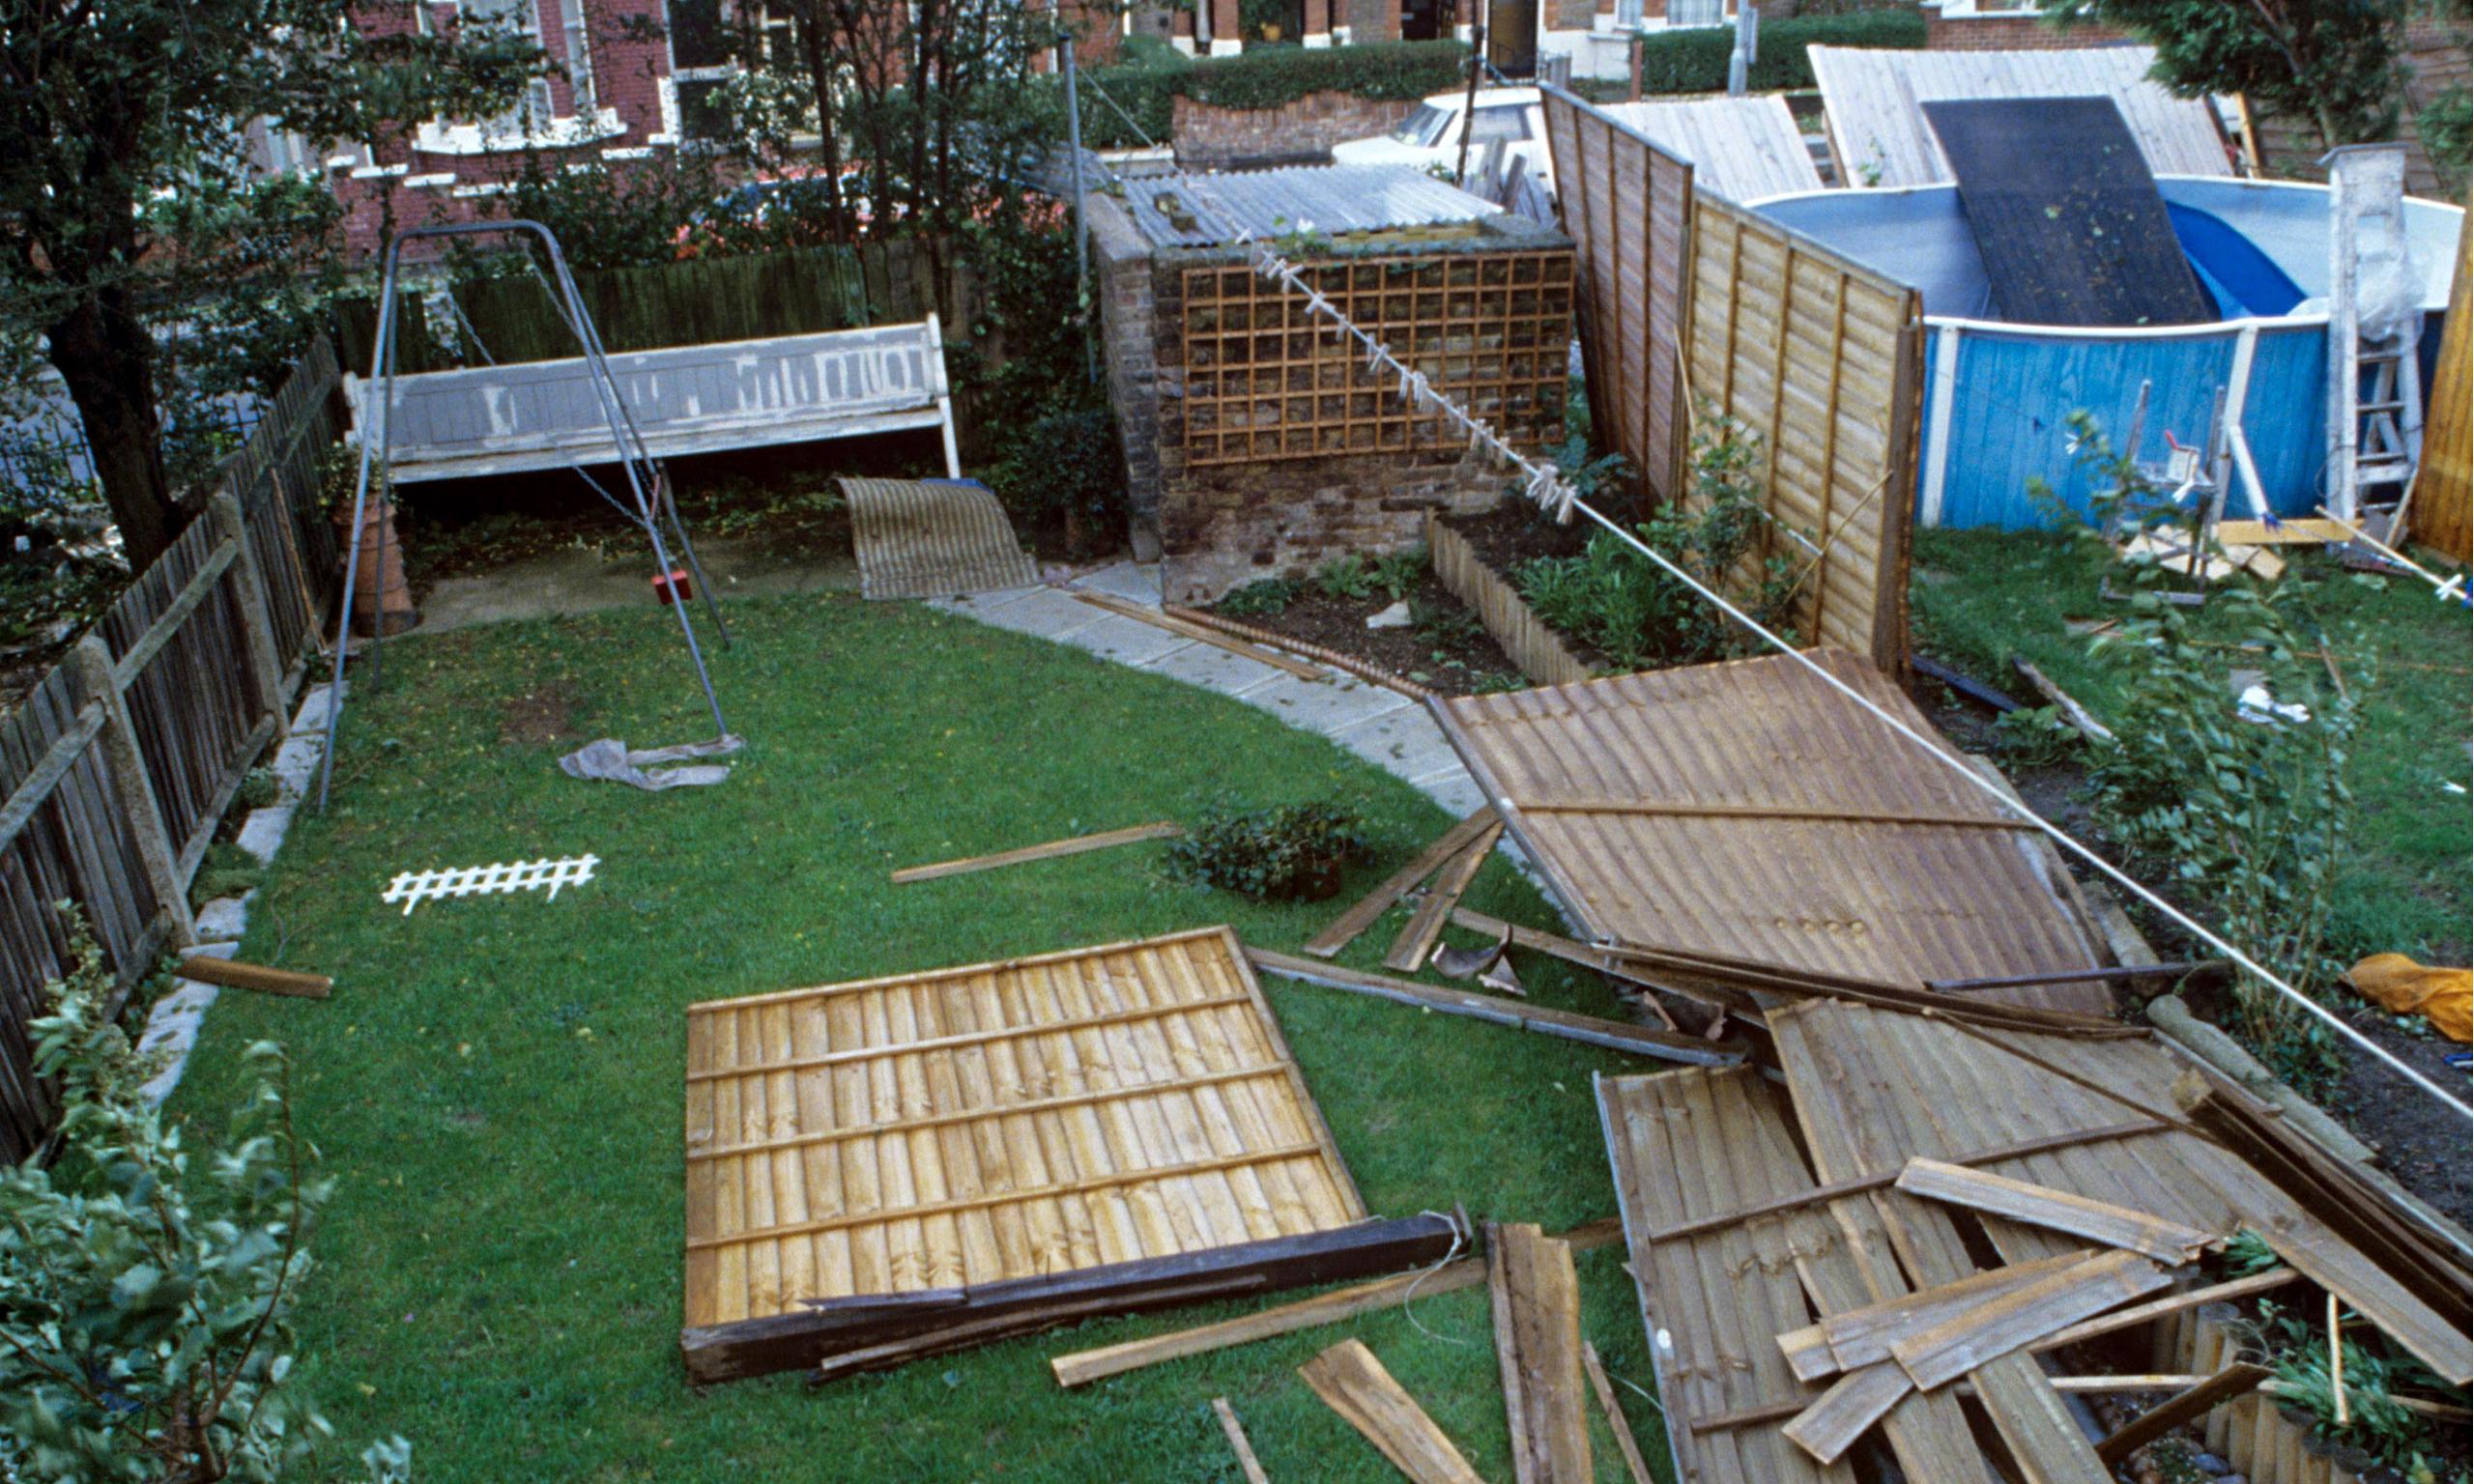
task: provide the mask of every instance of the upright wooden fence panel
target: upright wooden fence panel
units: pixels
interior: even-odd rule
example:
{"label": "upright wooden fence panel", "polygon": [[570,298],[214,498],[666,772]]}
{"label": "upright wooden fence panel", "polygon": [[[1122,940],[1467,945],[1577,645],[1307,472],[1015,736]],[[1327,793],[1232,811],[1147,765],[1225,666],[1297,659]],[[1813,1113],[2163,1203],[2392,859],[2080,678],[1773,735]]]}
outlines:
{"label": "upright wooden fence panel", "polygon": [[1754,213],[1700,191],[1694,200],[1688,389],[1698,405],[1739,423],[1759,441],[1768,523],[1760,557],[1784,556],[1801,576],[1793,620],[1801,641],[1848,649],[1894,675],[1905,668],[1909,551],[1922,361],[1922,304],[1917,292],[1823,248]]}
{"label": "upright wooden fence panel", "polygon": [[2474,251],[2474,227],[2461,227],[2457,267],[2442,336],[2438,364],[2431,391],[2422,460],[2414,488],[2409,523],[2412,536],[2462,562],[2474,561],[2474,304],[2469,304],[2469,251]]}
{"label": "upright wooden fence panel", "polygon": [[1693,166],[1561,88],[1548,88],[1545,97],[1545,119],[1565,230],[1577,243],[1579,323],[1596,442],[1626,457],[1656,499],[1672,499],[1682,490],[1688,450],[1689,414],[1676,348],[1683,342],[1691,271]]}
{"label": "upright wooden fence panel", "polygon": [[101,961],[124,988],[151,970],[159,952],[190,931],[186,890],[241,779],[270,738],[334,596],[336,556],[318,496],[318,464],[339,429],[334,356],[321,341],[302,360],[244,449],[224,466],[209,508],[127,590],[59,670],[46,676],[0,727],[0,1160],[16,1161],[41,1147],[56,1113],[52,1092],[33,1072],[30,1022],[44,1012],[43,986],[71,967],[70,941],[58,905],[72,902],[85,917]]}

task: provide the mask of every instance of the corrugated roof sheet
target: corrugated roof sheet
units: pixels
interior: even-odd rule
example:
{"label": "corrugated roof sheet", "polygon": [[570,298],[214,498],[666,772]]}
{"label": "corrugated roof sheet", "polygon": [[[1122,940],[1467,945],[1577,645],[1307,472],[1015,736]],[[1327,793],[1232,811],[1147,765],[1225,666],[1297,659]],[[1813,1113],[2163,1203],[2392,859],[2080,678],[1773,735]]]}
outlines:
{"label": "corrugated roof sheet", "polygon": [[1504,214],[1493,204],[1406,165],[1333,165],[1243,172],[1182,174],[1125,182],[1126,200],[1136,225],[1155,245],[1199,247],[1274,238],[1308,227],[1326,236],[1465,223]]}
{"label": "corrugated roof sheet", "polygon": [[[1901,983],[2096,968],[2096,949],[2037,837],[2007,827],[1993,803],[1793,660],[1782,656],[1642,673],[1526,692],[1453,699],[1438,707],[1456,749],[1585,933],[1600,939],[1712,953],[1813,971]],[[1922,735],[1935,735],[1926,716],[1885,676],[1843,650],[1814,651],[1830,671]],[[2101,1014],[2111,1003],[2102,988],[2082,985],[2016,993],[2017,1003]],[[1959,823],[1902,822],[1921,815]]]}
{"label": "corrugated roof sheet", "polygon": [[2147,75],[2156,54],[2143,44],[2020,52],[1887,50],[1813,45],[1807,50],[1824,100],[1842,176],[1850,185],[1899,186],[1945,183],[1954,178],[1918,106],[1927,100],[2103,96],[2114,100],[2153,173],[2229,177],[2232,170],[2207,101],[2176,98]]}
{"label": "corrugated roof sheet", "polygon": [[1694,165],[1694,184],[1740,204],[1771,195],[1820,190],[1825,186],[1798,127],[1783,96],[1749,97],[1604,104],[1601,110]]}

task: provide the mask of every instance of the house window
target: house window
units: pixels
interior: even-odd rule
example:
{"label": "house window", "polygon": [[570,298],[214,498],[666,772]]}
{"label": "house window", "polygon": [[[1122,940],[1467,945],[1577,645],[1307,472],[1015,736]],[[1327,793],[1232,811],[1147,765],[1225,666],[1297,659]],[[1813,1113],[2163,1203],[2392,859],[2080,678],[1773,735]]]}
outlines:
{"label": "house window", "polygon": [[[790,14],[776,14],[760,3],[742,8],[729,0],[668,0],[666,7],[678,133],[684,138],[715,139],[729,131],[722,95],[730,81],[751,61],[776,72],[794,72],[800,65]],[[746,26],[744,47],[734,31]]]}
{"label": "house window", "polygon": [[[536,0],[456,0],[457,14],[465,24],[487,28],[526,38],[537,46],[542,36]],[[547,127],[554,117],[554,106],[547,79],[537,78],[529,81],[515,105],[503,115],[479,121],[480,132],[486,137],[522,136]]]}
{"label": "house window", "polygon": [[1667,0],[1667,18],[1669,25],[1679,27],[1722,25],[1726,20],[1725,0]]}
{"label": "house window", "polygon": [[597,94],[592,71],[591,44],[587,19],[585,0],[561,0],[563,38],[566,51],[566,68],[570,83],[573,113],[589,118],[597,112]]}

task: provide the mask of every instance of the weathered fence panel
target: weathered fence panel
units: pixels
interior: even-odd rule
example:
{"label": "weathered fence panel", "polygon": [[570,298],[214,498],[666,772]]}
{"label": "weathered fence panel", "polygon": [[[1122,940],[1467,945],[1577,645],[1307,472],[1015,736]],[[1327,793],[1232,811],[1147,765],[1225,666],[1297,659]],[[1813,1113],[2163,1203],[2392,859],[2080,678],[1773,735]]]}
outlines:
{"label": "weathered fence panel", "polygon": [[340,430],[334,356],[322,341],[302,360],[243,449],[224,465],[209,507],[0,727],[0,1160],[17,1161],[43,1144],[55,1112],[51,1092],[33,1075],[29,1022],[43,1012],[43,987],[70,967],[70,941],[58,906],[69,901],[83,911],[101,959],[125,988],[150,970],[161,950],[190,937],[187,890],[244,775],[272,737],[336,592],[335,552],[319,495],[319,461]]}
{"label": "weathered fence panel", "polygon": [[1545,121],[1565,231],[1577,243],[1579,323],[1595,438],[1603,448],[1625,455],[1658,501],[1681,492],[1688,448],[1689,411],[1676,347],[1683,342],[1691,272],[1692,164],[1563,89],[1545,90]]}
{"label": "weathered fence panel", "polygon": [[1528,679],[1542,685],[1559,685],[1592,679],[1594,671],[1568,649],[1558,633],[1539,619],[1514,588],[1478,556],[1468,540],[1429,512],[1424,532],[1432,568],[1445,588],[1479,615],[1489,634]]}

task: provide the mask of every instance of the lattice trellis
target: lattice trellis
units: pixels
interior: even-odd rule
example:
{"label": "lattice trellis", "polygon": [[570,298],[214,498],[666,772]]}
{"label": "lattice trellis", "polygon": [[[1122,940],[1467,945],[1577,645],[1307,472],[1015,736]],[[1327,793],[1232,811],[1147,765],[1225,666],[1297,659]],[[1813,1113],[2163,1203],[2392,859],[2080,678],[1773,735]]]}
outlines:
{"label": "lattice trellis", "polygon": [[424,900],[479,894],[503,894],[542,889],[553,899],[562,888],[590,880],[599,859],[589,854],[584,856],[398,873],[381,899],[389,905],[401,901],[406,917]]}
{"label": "lattice trellis", "polygon": [[[1306,299],[1261,277],[1248,265],[1188,269],[1183,275],[1184,444],[1190,466],[1200,466],[1456,446],[1465,436],[1430,410],[1421,411],[1396,395],[1396,375],[1369,369],[1358,348],[1314,318]],[[1430,384],[1523,447],[1560,441],[1573,308],[1573,259],[1568,249],[1335,260],[1305,269],[1311,287],[1429,379]]]}

